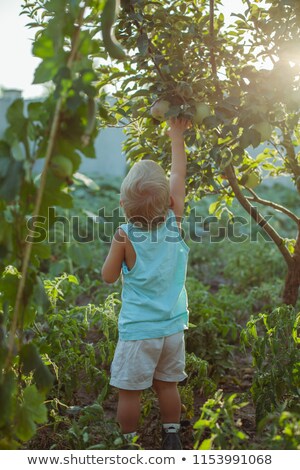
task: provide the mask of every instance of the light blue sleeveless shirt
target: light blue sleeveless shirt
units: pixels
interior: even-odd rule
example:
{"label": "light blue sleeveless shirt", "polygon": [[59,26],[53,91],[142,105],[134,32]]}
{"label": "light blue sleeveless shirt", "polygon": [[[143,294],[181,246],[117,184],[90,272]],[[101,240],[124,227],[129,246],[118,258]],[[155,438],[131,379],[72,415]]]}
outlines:
{"label": "light blue sleeveless shirt", "polygon": [[122,306],[119,318],[119,339],[124,340],[138,340],[168,336],[182,331],[188,327],[188,317],[187,298],[185,286],[187,263],[189,249],[181,237],[173,211],[169,210],[166,221],[152,230],[146,231],[130,223],[121,225],[120,228],[125,232],[132,244],[136,254],[136,263],[130,271],[124,261],[122,267],[123,280],[122,299]]}

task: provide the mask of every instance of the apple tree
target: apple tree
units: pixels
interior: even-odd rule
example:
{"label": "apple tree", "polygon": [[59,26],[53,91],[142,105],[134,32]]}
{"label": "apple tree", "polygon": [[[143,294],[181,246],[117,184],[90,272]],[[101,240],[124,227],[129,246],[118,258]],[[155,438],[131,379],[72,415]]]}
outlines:
{"label": "apple tree", "polygon": [[[295,198],[300,191],[300,172],[299,151],[300,137],[299,116],[300,106],[299,3],[295,0],[244,1],[245,13],[233,15],[232,24],[225,26],[219,0],[182,2],[174,0],[163,1],[131,0],[124,3],[116,30],[118,40],[126,46],[130,60],[118,67],[116,62],[100,66],[100,116],[104,125],[126,126],[127,135],[125,150],[130,161],[148,158],[155,159],[168,169],[169,163],[170,147],[165,134],[168,119],[173,116],[186,116],[193,124],[186,137],[189,161],[187,182],[190,197],[203,197],[208,194],[218,195],[214,207],[217,216],[236,199],[275,244],[283,257],[287,273],[283,294],[284,303],[296,305],[300,281],[300,218],[282,205],[260,198],[254,189],[266,177],[288,175],[295,189]],[[294,222],[294,240],[286,241],[255,206],[264,205],[279,211]],[[254,159],[249,153],[250,148],[257,148],[262,143],[265,149]],[[114,96],[114,106],[108,110],[107,94]]]}

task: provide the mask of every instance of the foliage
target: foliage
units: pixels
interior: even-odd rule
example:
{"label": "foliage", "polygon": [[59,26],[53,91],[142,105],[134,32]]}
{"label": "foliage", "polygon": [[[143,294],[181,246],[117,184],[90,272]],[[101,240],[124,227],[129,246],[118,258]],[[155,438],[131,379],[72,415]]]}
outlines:
{"label": "foliage", "polygon": [[[46,284],[52,284],[51,289],[47,289],[52,306],[46,321],[42,316],[35,324],[35,341],[40,351],[47,360],[55,375],[56,381],[51,393],[52,397],[48,402],[49,414],[51,418],[50,425],[57,428],[58,436],[55,443],[61,447],[85,449],[94,446],[93,448],[114,448],[125,444],[115,440],[120,439],[120,433],[115,423],[104,420],[104,402],[110,392],[108,372],[113,356],[117,340],[117,315],[116,308],[120,302],[111,294],[102,305],[96,306],[91,304],[64,310],[58,305],[63,303],[63,291],[57,298],[57,284],[68,277],[63,275],[59,278]],[[85,406],[81,403],[79,396],[85,395],[98,396],[93,403]],[[60,429],[63,424],[68,427],[68,432],[60,434]]]}
{"label": "foliage", "polygon": [[[120,449],[125,448],[126,443],[116,422],[115,421],[107,420],[105,417],[102,399],[98,398],[95,402],[90,405],[83,407],[80,411],[78,419],[73,419],[68,430],[65,446],[71,449],[82,449],[99,450]],[[133,443],[132,449],[140,447]]]}
{"label": "foliage", "polygon": [[[53,378],[45,364],[36,343],[25,340],[25,329],[33,326],[37,315],[46,313],[49,307],[40,272],[43,261],[50,258],[51,250],[48,242],[49,228],[55,223],[49,209],[55,205],[70,210],[72,203],[70,187],[83,157],[95,158],[94,140],[97,134],[95,117],[97,109],[96,101],[97,89],[95,85],[97,75],[94,69],[94,55],[99,53],[100,39],[96,37],[99,30],[98,18],[105,4],[96,0],[81,1],[57,0],[40,0],[36,2],[25,0],[22,11],[31,21],[28,26],[37,30],[33,43],[33,54],[41,60],[35,72],[34,83],[38,84],[51,82],[52,86],[49,94],[44,100],[31,102],[26,109],[22,99],[15,100],[8,109],[6,115],[8,126],[0,140],[0,241],[1,295],[0,299],[1,327],[0,383],[2,396],[1,406],[7,410],[1,423],[0,438],[3,447],[15,447],[35,434],[36,424],[46,421],[46,409],[43,401],[53,382]],[[61,294],[58,285],[52,285],[50,280],[47,284],[54,307]],[[42,174],[35,179],[32,168],[37,159],[45,159]],[[36,417],[31,410],[31,403],[35,398],[38,404]],[[102,29],[106,29],[108,21],[103,14]],[[82,177],[88,187],[92,181]],[[73,336],[72,324],[68,333]],[[111,38],[111,24],[108,33]]]}
{"label": "foliage", "polygon": [[[268,235],[286,262],[289,273],[283,294],[284,303],[295,305],[299,287],[299,236],[297,244],[299,217],[277,204],[276,208],[286,220],[293,221],[293,237],[289,242],[273,227],[272,222],[262,216],[255,206],[275,208],[274,201],[261,199],[248,181],[253,174],[258,183],[266,176],[288,175],[296,190],[300,192],[300,169],[298,156],[299,136],[299,64],[295,52],[299,40],[297,30],[298,11],[292,2],[286,2],[278,8],[276,0],[266,3],[259,1],[254,4],[245,1],[245,13],[235,15],[236,22],[225,27],[223,14],[219,10],[220,1],[210,2],[216,8],[208,10],[208,2],[201,1],[180,3],[176,0],[167,0],[162,3],[143,0],[129,3],[120,17],[118,38],[125,44],[132,58],[120,68],[106,64],[99,67],[102,77],[99,84],[104,109],[107,92],[105,85],[115,83],[114,104],[103,118],[103,125],[127,125],[127,138],[124,148],[128,158],[133,162],[142,158],[153,158],[169,170],[170,143],[166,135],[167,124],[153,120],[150,111],[151,105],[159,100],[168,101],[170,106],[165,118],[183,115],[193,121],[193,125],[186,135],[186,139],[189,161],[187,182],[189,199],[213,195],[217,198],[210,211],[219,218],[225,211],[233,216],[232,205],[235,197],[243,208]],[[199,121],[194,117],[199,104],[210,107],[210,115]],[[287,78],[282,88],[282,76]]]}
{"label": "foliage", "polygon": [[270,448],[276,450],[300,450],[300,415],[297,413],[293,413],[285,410],[285,404],[281,407],[279,407],[278,411],[269,414],[260,422],[258,430],[260,435],[262,438],[262,444],[263,448]]}
{"label": "foliage", "polygon": [[242,401],[235,393],[224,398],[222,390],[218,390],[213,397],[209,399],[203,404],[199,420],[194,425],[196,442],[194,448],[199,450],[218,449],[243,449],[247,448],[247,442],[248,436],[240,429],[242,424],[240,420],[235,419],[235,412],[248,404]]}
{"label": "foliage", "polygon": [[119,182],[101,178],[94,180],[89,179],[94,184],[87,186],[84,182],[77,180],[75,185],[70,190],[73,200],[73,207],[70,209],[56,208],[54,222],[49,231],[49,238],[51,246],[51,259],[43,261],[43,270],[48,272],[52,275],[56,275],[64,271],[70,272],[77,275],[82,280],[85,272],[89,270],[90,281],[100,278],[100,269],[109,246],[112,235],[120,224],[123,216],[119,208]]}
{"label": "foliage", "polygon": [[218,297],[211,294],[207,288],[196,279],[192,278],[187,278],[187,291],[189,300],[190,322],[189,329],[187,333],[187,351],[192,352],[203,359],[208,361],[209,365],[210,375],[216,379],[227,369],[231,367],[231,355],[233,348],[232,343],[237,340],[239,328],[232,316],[232,307],[229,301],[226,306],[220,302]]}
{"label": "foliage", "polygon": [[188,419],[191,419],[194,415],[194,410],[195,406],[194,399],[194,393],[200,393],[205,395],[203,396],[208,396],[215,391],[216,386],[214,382],[208,377],[208,362],[200,358],[194,353],[186,353],[186,365],[185,370],[188,376],[183,386],[179,388],[179,390],[182,402],[185,406],[186,410],[185,412]]}
{"label": "foliage", "polygon": [[[19,339],[19,357],[9,369],[2,369],[0,375],[0,412],[1,416],[0,425],[0,445],[2,449],[14,449],[20,447],[20,441],[26,442],[33,436],[36,430],[36,425],[43,423],[47,420],[47,410],[44,404],[45,395],[51,387],[53,383],[53,376],[49,371],[35,344],[30,339],[25,342],[25,331]],[[16,285],[20,276],[19,272],[12,266],[8,266],[3,272],[1,281],[2,295],[2,301],[4,306],[4,310],[0,315],[0,326],[1,330],[0,341],[0,359],[3,365],[7,359],[6,325],[11,315],[11,309],[9,306],[10,299],[15,295],[16,289]],[[26,315],[23,319],[24,325],[28,325],[31,320],[32,310],[27,310]]]}
{"label": "foliage", "polygon": [[295,411],[299,412],[300,358],[299,343],[299,336],[300,314],[294,309],[284,306],[276,309],[269,313],[260,314],[256,317],[252,317],[243,331],[242,330],[241,339],[245,346],[250,346],[253,359],[253,364],[255,371],[251,392],[256,408],[256,419],[258,424],[269,412],[275,412],[285,402],[287,411]]}
{"label": "foliage", "polygon": [[[243,244],[239,244],[234,248],[235,256],[231,256],[227,251],[226,265],[224,269],[224,277],[229,278],[234,282],[239,285],[239,291],[244,292],[265,281],[268,282],[268,277],[274,278],[282,273],[283,265],[281,260],[276,251],[274,246],[268,246],[268,243],[258,243],[249,241],[244,247]],[[250,249],[252,254],[251,259],[246,253]]]}
{"label": "foliage", "polygon": [[[36,322],[35,327],[38,334],[37,343],[41,352],[47,356],[55,372],[56,380],[56,388],[55,392],[58,399],[66,397],[69,401],[75,390],[86,383],[86,389],[102,390],[104,400],[108,390],[108,368],[112,360],[117,338],[117,317],[115,309],[119,302],[112,294],[106,300],[104,304],[97,307],[91,304],[66,310],[55,308],[48,315],[47,322],[41,317],[41,323]],[[49,295],[52,302],[57,300],[56,292],[52,290]]]}

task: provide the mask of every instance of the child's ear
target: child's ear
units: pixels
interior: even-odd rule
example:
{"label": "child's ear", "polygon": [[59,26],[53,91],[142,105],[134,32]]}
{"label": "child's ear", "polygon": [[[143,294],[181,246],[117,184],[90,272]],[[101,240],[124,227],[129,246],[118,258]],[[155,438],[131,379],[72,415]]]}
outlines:
{"label": "child's ear", "polygon": [[123,207],[123,200],[120,199],[120,206]]}
{"label": "child's ear", "polygon": [[170,208],[173,209],[174,207],[174,199],[171,195],[170,197]]}

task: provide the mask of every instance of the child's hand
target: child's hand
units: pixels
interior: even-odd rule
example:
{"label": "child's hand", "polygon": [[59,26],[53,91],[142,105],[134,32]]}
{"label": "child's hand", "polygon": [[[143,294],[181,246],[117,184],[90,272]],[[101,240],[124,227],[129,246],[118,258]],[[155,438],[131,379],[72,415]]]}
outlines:
{"label": "child's hand", "polygon": [[176,138],[177,137],[183,137],[184,132],[190,127],[191,123],[188,119],[184,118],[171,118],[169,122],[170,128],[167,132],[168,136],[172,139]]}

